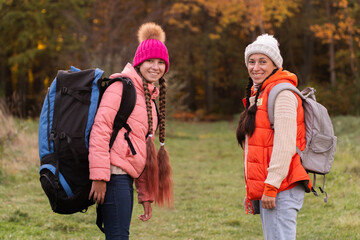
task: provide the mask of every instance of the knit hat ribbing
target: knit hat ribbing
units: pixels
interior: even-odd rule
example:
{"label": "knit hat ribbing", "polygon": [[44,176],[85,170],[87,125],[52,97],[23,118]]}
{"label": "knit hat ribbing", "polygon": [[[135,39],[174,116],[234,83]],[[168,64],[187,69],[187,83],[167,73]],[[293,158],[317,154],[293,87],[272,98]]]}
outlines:
{"label": "knit hat ribbing", "polygon": [[149,22],[151,23],[146,23],[142,25],[139,29],[138,34],[139,45],[136,51],[135,56],[133,60],[133,66],[135,67],[139,65],[145,61],[149,59],[161,59],[165,61],[166,66],[165,73],[169,70],[169,58],[167,49],[164,43],[165,41],[165,33],[159,25]]}
{"label": "knit hat ribbing", "polygon": [[282,68],[283,61],[282,57],[280,53],[279,44],[277,40],[271,35],[265,34],[258,36],[256,40],[252,43],[247,46],[245,50],[245,64],[247,67],[249,58],[252,54],[260,53],[265,55],[269,57],[274,63],[278,68]]}

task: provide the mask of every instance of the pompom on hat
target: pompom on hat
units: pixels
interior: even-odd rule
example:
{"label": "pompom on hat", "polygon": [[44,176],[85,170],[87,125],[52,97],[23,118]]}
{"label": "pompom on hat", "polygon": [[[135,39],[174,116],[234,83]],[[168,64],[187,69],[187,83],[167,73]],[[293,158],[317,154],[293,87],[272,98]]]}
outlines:
{"label": "pompom on hat", "polygon": [[269,57],[278,68],[282,68],[283,61],[282,57],[280,53],[279,44],[276,38],[275,39],[272,35],[264,34],[259,36],[258,36],[256,40],[252,43],[247,46],[245,50],[245,64],[247,67],[248,63],[249,57],[253,54],[261,53]]}
{"label": "pompom on hat", "polygon": [[145,61],[149,59],[161,59],[165,61],[166,66],[165,73],[169,70],[169,57],[167,49],[164,43],[166,38],[165,33],[161,27],[155,23],[149,22],[141,25],[138,31],[138,37],[139,45],[136,51],[135,56],[133,60],[133,66],[135,67],[139,65]]}

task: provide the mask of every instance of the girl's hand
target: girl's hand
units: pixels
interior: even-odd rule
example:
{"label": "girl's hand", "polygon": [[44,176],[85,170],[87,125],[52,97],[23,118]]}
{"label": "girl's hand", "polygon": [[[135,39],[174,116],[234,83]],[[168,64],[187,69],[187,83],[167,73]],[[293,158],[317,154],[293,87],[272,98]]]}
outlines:
{"label": "girl's hand", "polygon": [[144,210],[144,214],[139,216],[139,219],[143,221],[146,221],[150,219],[152,215],[152,211],[151,202],[146,201],[142,203]]}
{"label": "girl's hand", "polygon": [[277,198],[273,197],[270,197],[263,194],[262,197],[261,201],[262,205],[263,208],[266,209],[272,209],[276,207],[275,200]]}
{"label": "girl's hand", "polygon": [[93,180],[91,190],[89,196],[89,201],[92,197],[94,199],[92,200],[98,204],[103,204],[105,196],[106,190],[106,183],[105,181],[97,180]]}

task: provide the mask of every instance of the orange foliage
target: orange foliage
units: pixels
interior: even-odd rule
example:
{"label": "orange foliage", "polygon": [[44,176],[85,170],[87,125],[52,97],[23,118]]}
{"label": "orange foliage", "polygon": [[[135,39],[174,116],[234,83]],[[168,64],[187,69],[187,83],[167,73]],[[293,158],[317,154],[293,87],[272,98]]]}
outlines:
{"label": "orange foliage", "polygon": [[[336,10],[332,16],[330,16],[330,19],[324,20],[324,23],[320,24],[311,25],[310,29],[314,32],[315,36],[323,41],[323,43],[328,43],[332,36],[334,40],[339,41],[343,40],[348,41],[351,37],[360,33],[360,26],[356,24],[356,18],[357,12],[360,7],[360,4],[353,2],[351,8],[348,0],[339,0],[333,2],[332,6]],[[359,38],[355,36],[354,40],[360,45]]]}
{"label": "orange foliage", "polygon": [[190,112],[180,112],[172,114],[172,117],[177,120],[184,121],[190,121],[194,120],[195,116],[195,114]]}
{"label": "orange foliage", "polygon": [[[184,13],[191,15],[191,14],[195,14],[201,9],[206,10],[209,15],[213,17],[218,16],[220,17],[220,25],[216,29],[217,33],[221,33],[222,29],[223,28],[232,23],[238,23],[243,26],[245,31],[250,32],[254,31],[257,27],[264,31],[271,32],[271,30],[274,26],[279,27],[288,18],[294,16],[295,13],[299,11],[300,6],[302,2],[301,0],[295,0],[291,1],[285,0],[280,0],[276,1],[270,0],[224,0],[220,1],[216,0],[186,0],[179,3],[175,3],[168,12],[169,18],[168,23],[183,28],[187,27],[193,32],[200,31],[197,27],[191,25],[190,21],[177,20],[177,17]],[[218,39],[215,33],[209,35],[209,39]]]}

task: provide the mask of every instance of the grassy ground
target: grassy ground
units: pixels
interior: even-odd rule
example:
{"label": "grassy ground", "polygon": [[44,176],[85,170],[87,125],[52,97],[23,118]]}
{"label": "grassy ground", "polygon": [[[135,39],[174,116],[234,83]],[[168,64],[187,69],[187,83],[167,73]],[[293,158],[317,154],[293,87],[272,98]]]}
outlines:
{"label": "grassy ground", "polygon": [[[168,239],[191,240],[209,239],[213,240],[263,239],[261,225],[259,216],[246,215],[242,208],[242,201],[245,193],[244,188],[242,156],[242,150],[237,146],[234,134],[235,123],[229,122],[203,123],[170,122],[167,126],[167,135],[166,146],[171,156],[173,171],[175,206],[171,210],[154,207],[152,220],[144,223],[136,218],[142,213],[142,207],[135,203],[131,228],[131,239],[157,240]],[[0,132],[0,240],[16,239],[105,239],[95,224],[95,206],[91,207],[86,214],[60,215],[52,212],[45,195],[42,191],[38,178],[39,159],[37,153],[37,123],[33,121],[20,121],[10,118],[0,118],[0,126],[7,125]],[[333,119],[336,132],[338,136],[338,148],[332,171],[326,178],[326,188],[330,200],[326,205],[321,198],[307,193],[303,208],[298,215],[298,228],[297,239],[360,239],[360,160],[360,118],[352,117],[338,117]]]}

